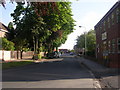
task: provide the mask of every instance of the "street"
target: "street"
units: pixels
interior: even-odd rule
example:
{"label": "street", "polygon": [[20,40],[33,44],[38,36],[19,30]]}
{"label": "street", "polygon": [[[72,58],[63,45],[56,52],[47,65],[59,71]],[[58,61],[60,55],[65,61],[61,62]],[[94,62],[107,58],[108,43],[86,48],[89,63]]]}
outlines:
{"label": "street", "polygon": [[21,67],[14,68],[2,71],[2,77],[3,81],[2,86],[4,88],[94,88],[93,82],[94,84],[93,76],[89,73],[87,69],[83,68],[77,61],[77,60],[74,56],[66,55],[65,55],[60,58],[56,58],[58,59],[62,59],[62,61],[46,62],[33,64]]}

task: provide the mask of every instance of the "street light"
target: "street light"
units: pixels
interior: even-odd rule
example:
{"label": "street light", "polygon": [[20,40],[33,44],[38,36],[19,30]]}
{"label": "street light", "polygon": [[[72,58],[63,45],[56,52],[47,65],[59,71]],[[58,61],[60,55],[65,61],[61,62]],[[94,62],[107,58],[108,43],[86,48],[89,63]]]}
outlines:
{"label": "street light", "polygon": [[[84,47],[85,57],[86,55],[86,48],[87,50],[86,41],[86,33],[87,32],[84,32],[85,38],[85,49]],[[81,29],[83,27],[85,30],[86,31],[86,29],[87,28],[83,26],[79,26]]]}

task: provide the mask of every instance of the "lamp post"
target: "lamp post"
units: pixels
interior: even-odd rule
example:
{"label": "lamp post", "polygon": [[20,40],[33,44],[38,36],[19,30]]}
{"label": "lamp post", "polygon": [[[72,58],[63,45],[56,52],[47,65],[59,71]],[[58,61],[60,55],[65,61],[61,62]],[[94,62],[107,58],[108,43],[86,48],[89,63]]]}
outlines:
{"label": "lamp post", "polygon": [[[86,55],[86,48],[87,50],[86,41],[86,33],[87,32],[84,32],[85,38],[85,47],[84,45],[85,49],[84,47],[85,57]],[[79,26],[81,29],[83,27],[85,30],[86,31],[86,29],[87,28],[83,26]]]}

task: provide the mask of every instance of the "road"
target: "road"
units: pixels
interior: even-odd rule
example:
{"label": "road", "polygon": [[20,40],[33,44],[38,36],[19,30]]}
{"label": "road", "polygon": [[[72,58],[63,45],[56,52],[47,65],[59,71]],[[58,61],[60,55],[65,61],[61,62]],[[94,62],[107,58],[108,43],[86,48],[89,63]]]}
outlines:
{"label": "road", "polygon": [[64,59],[61,61],[50,62],[38,63],[21,67],[14,68],[5,70],[2,71],[2,77],[3,81],[2,86],[4,88],[94,88],[93,83],[94,83],[93,76],[89,73],[87,69],[83,68],[77,61],[77,59],[73,56],[67,55],[60,58],[58,59]]}

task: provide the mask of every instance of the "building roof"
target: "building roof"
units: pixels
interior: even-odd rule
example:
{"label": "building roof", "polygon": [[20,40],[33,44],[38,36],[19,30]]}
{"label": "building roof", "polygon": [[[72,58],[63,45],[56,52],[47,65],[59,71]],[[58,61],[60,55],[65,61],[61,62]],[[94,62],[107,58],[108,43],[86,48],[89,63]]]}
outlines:
{"label": "building roof", "polygon": [[103,17],[95,26],[96,27],[102,22],[106,19],[104,18],[107,18],[113,11],[115,9],[120,5],[120,0],[118,0],[113,6]]}
{"label": "building roof", "polygon": [[8,30],[9,30],[7,26],[6,26],[2,23],[0,21],[0,31],[4,32],[8,32]]}

